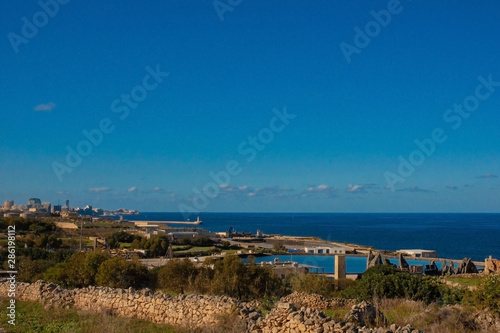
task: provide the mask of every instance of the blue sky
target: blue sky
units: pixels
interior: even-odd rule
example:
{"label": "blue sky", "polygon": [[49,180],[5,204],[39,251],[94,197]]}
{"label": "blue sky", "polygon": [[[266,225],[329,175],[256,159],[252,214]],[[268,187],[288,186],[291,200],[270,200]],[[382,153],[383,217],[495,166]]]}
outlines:
{"label": "blue sky", "polygon": [[[11,199],[24,204],[30,196],[54,202],[70,199],[74,206],[90,205],[110,209],[124,207],[146,211],[291,211],[320,212],[499,212],[500,179],[500,90],[498,1],[486,1],[476,4],[457,0],[452,7],[440,2],[396,1],[240,1],[200,1],[45,1],[49,16],[38,2],[4,1],[0,6],[0,42],[2,127],[0,146],[0,201]],[[439,141],[420,149],[415,140],[428,143],[436,129],[441,129]],[[232,162],[232,173],[215,183],[209,173],[224,172]],[[454,105],[465,104],[474,111],[453,112]],[[68,148],[81,156],[67,163]],[[82,132],[95,133],[93,145]],[[106,130],[102,137],[91,130]],[[356,52],[345,55],[345,47]]]}

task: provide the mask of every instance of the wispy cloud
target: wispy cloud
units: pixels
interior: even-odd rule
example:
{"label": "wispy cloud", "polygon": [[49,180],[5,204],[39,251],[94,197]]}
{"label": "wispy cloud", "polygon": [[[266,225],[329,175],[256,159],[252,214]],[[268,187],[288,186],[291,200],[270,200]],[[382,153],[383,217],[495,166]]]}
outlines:
{"label": "wispy cloud", "polygon": [[55,193],[61,195],[65,195],[69,194],[69,191],[67,191],[59,190]]}
{"label": "wispy cloud", "polygon": [[39,104],[34,107],[34,111],[44,111],[48,112],[52,111],[55,107],[56,106],[55,103],[51,102],[50,103],[44,104]]}
{"label": "wispy cloud", "polygon": [[134,186],[128,189],[129,194],[130,193],[139,191],[137,190],[139,189],[135,186]]}
{"label": "wispy cloud", "polygon": [[313,194],[325,194],[330,197],[332,197],[336,195],[337,189],[334,187],[329,185],[323,184],[319,184],[321,185],[313,185],[306,188],[301,194],[302,198]]}
{"label": "wispy cloud", "polygon": [[411,186],[413,187],[402,188],[404,189],[395,190],[398,192],[411,192],[416,193],[414,192],[431,193],[435,191],[433,191],[428,189],[424,189],[417,186]]}
{"label": "wispy cloud", "polygon": [[486,174],[480,176],[475,177],[477,178],[484,179],[494,178],[498,178],[498,176],[490,173]]}
{"label": "wispy cloud", "polygon": [[358,184],[352,185],[354,184],[349,184],[346,189],[347,192],[354,193],[367,193],[367,190],[376,189],[380,189],[378,188],[380,187],[375,184]]}
{"label": "wispy cloud", "polygon": [[258,188],[249,192],[248,195],[250,197],[258,197],[279,198],[283,198],[289,196],[291,192],[295,191],[294,190],[290,188],[282,188],[278,186],[266,186],[268,187]]}
{"label": "wispy cloud", "polygon": [[454,185],[447,185],[446,188],[452,190],[457,190],[458,188],[458,186]]}
{"label": "wispy cloud", "polygon": [[93,188],[89,188],[88,191],[94,193],[96,193],[107,192],[111,190],[111,188],[107,187],[95,187]]}

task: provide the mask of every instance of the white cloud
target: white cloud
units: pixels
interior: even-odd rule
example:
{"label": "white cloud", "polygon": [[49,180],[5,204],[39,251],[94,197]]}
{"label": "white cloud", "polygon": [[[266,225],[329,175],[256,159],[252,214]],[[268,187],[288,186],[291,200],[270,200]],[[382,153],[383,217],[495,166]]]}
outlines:
{"label": "white cloud", "polygon": [[378,185],[374,184],[354,184],[356,185],[349,184],[347,188],[346,189],[347,192],[356,193],[367,193],[367,190],[379,189],[380,188]]}
{"label": "white cloud", "polygon": [[139,191],[138,190],[136,186],[134,186],[128,189],[129,194],[130,193],[135,192]]}
{"label": "white cloud", "polygon": [[107,187],[96,187],[92,188],[89,188],[88,192],[96,193],[107,192],[111,190],[111,188]]}
{"label": "white cloud", "polygon": [[313,185],[308,187],[302,192],[301,196],[304,197],[316,193],[326,194],[329,196],[334,196],[337,190],[335,187],[324,184],[322,184],[315,186]]}
{"label": "white cloud", "polygon": [[34,111],[44,111],[49,112],[53,110],[56,105],[52,102],[51,102],[47,104],[39,104],[34,107]]}
{"label": "white cloud", "polygon": [[356,185],[349,184],[346,190],[348,192],[359,192],[364,190],[363,185],[356,184]]}

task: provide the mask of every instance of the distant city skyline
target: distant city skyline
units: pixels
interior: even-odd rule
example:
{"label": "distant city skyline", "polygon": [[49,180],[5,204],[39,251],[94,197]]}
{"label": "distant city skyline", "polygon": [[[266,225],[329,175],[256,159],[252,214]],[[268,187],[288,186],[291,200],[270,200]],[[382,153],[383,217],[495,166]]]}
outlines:
{"label": "distant city skyline", "polygon": [[0,204],[7,200],[25,204],[30,197],[55,204],[69,199],[74,206],[90,205],[110,210],[122,208],[162,212],[239,212],[500,212],[500,72],[498,64],[500,26],[497,22],[500,4],[492,1],[476,4],[461,1],[452,5],[411,1],[339,2],[242,2],[228,10],[206,3],[175,1],[147,3],[47,1],[35,2],[5,2],[0,5],[2,78],[0,82],[0,102],[3,108],[0,147]]}

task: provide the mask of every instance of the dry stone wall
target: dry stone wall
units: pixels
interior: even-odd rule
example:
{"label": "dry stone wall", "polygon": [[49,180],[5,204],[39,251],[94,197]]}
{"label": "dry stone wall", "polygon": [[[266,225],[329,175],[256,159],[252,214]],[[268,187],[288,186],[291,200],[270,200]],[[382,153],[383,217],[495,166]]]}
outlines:
{"label": "dry stone wall", "polygon": [[[174,296],[149,290],[117,289],[102,287],[92,287],[70,290],[65,289],[55,284],[41,281],[34,283],[17,283],[16,294],[18,300],[38,301],[48,306],[71,307],[92,312],[104,312],[118,316],[138,318],[161,324],[168,324],[187,329],[217,327],[221,316],[230,315],[237,316],[243,324],[242,332],[259,333],[299,332],[338,333],[421,333],[409,326],[401,327],[393,326],[382,328],[372,328],[373,323],[367,323],[366,319],[373,318],[376,314],[372,305],[368,303],[350,304],[354,301],[326,299],[318,295],[295,293],[284,298],[264,317],[251,306],[231,298],[222,296],[184,295]],[[337,322],[319,310],[321,308],[333,308],[346,305],[351,306],[351,311],[342,322]],[[5,281],[0,286],[0,294],[6,295],[9,287]],[[298,308],[299,300],[308,305]]]}
{"label": "dry stone wall", "polygon": [[[221,316],[235,314],[239,316],[249,324],[260,316],[255,310],[236,300],[229,297],[221,296],[187,295],[179,295],[174,297],[160,292],[153,292],[148,289],[139,290],[127,289],[118,289],[103,287],[92,287],[70,290],[64,289],[55,284],[45,282],[40,280],[33,284],[25,283],[17,283],[16,298],[20,300],[38,301],[48,306],[71,307],[92,312],[104,312],[119,316],[137,318],[146,320],[161,324],[168,324],[180,327],[191,328],[216,326]],[[8,288],[7,283],[0,283],[0,294],[6,295]]]}
{"label": "dry stone wall", "polygon": [[282,302],[292,303],[295,307],[299,308],[304,307],[321,310],[334,308],[348,306],[353,306],[357,302],[354,300],[335,298],[326,298],[320,295],[316,294],[310,294],[299,292],[293,292],[293,293],[281,299],[281,303]]}

